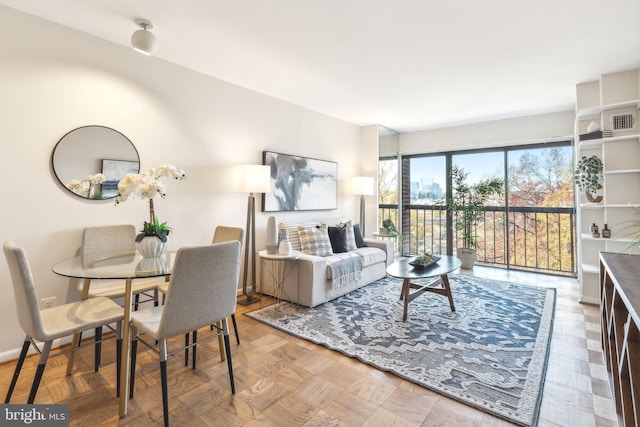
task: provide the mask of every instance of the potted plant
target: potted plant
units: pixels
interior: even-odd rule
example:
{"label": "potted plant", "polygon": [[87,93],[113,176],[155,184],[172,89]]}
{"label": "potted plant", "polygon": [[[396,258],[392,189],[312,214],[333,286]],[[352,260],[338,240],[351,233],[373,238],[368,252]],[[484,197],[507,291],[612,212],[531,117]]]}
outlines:
{"label": "potted plant", "polygon": [[457,256],[462,260],[462,269],[472,269],[475,262],[477,243],[475,231],[477,225],[482,218],[483,208],[488,198],[493,195],[504,195],[504,180],[500,178],[490,178],[482,180],[475,184],[468,184],[466,180],[468,175],[463,168],[454,165],[451,170],[453,196],[447,202],[448,208],[454,217],[456,229],[462,234],[462,247],[457,249]]}
{"label": "potted plant", "polygon": [[118,184],[118,195],[115,200],[115,205],[134,198],[149,199],[149,222],[144,222],[142,231],[137,235],[135,240],[138,245],[138,251],[146,258],[156,258],[162,255],[166,249],[169,233],[173,230],[165,222],[161,222],[156,218],[153,198],[158,195],[162,198],[166,197],[165,185],[159,180],[164,177],[180,180],[186,179],[186,175],[184,171],[172,165],[162,165],[141,174],[127,174]]}
{"label": "potted plant", "polygon": [[589,201],[597,203],[602,200],[602,196],[593,197],[593,196],[598,190],[602,188],[601,184],[603,175],[603,162],[598,156],[594,155],[588,157],[583,155],[576,165],[574,173],[574,181],[579,190],[584,193]]}
{"label": "potted plant", "polygon": [[401,241],[402,239],[402,235],[400,231],[398,230],[393,222],[390,218],[384,219],[382,225],[386,232],[390,235],[398,236]]}

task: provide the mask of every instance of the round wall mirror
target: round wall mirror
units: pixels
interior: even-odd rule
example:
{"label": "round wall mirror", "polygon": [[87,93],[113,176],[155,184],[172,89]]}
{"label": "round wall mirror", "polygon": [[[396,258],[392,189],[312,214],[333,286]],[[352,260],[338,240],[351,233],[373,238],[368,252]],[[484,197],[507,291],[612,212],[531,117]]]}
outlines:
{"label": "round wall mirror", "polygon": [[118,193],[117,184],[127,173],[138,173],[140,168],[139,156],[135,147],[129,139],[118,131],[107,127],[94,125],[77,128],[69,132],[58,141],[52,153],[52,166],[55,176],[65,189],[82,198],[100,200],[114,198]]}

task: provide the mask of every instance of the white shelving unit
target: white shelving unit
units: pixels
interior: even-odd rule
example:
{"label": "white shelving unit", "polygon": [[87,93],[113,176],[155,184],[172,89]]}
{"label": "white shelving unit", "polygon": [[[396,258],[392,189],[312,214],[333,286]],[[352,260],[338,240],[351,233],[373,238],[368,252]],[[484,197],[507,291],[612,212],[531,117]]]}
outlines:
{"label": "white shelving unit", "polygon": [[[582,157],[596,155],[604,162],[604,176],[603,189],[597,193],[602,196],[602,201],[598,203],[589,202],[583,193],[580,196],[577,216],[579,276],[581,283],[580,302],[600,304],[599,283],[599,255],[600,251],[623,253],[640,253],[639,251],[627,249],[631,240],[628,235],[631,231],[625,228],[630,220],[640,220],[640,216],[634,215],[640,207],[640,127],[636,121],[631,129],[613,130],[610,118],[611,114],[628,113],[640,119],[640,74],[638,69],[629,71],[604,75],[597,81],[577,85],[576,90],[577,97],[575,130],[576,150],[576,161]],[[600,129],[613,131],[612,137],[580,141],[580,135],[588,132],[587,127],[594,121],[599,122]],[[593,238],[590,233],[590,227],[595,222],[601,234],[606,223],[611,231],[611,238]]]}

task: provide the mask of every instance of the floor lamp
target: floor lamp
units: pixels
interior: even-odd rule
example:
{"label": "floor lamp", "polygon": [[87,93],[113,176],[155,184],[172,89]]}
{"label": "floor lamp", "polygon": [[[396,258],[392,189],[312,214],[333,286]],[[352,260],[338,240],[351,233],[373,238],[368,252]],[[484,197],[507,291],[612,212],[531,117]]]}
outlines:
{"label": "floor lamp", "polygon": [[[234,180],[234,191],[248,193],[247,219],[244,260],[244,269],[242,291],[246,299],[238,301],[237,303],[245,306],[260,301],[259,297],[255,296],[256,290],[256,259],[255,236],[255,193],[266,193],[270,192],[270,167],[265,165],[238,165],[233,168]],[[251,289],[248,288],[249,262],[249,257],[251,260],[251,270],[252,276],[251,285]]]}
{"label": "floor lamp", "polygon": [[374,195],[374,177],[352,177],[352,193],[355,195],[360,195],[360,217],[359,221],[363,237],[365,235],[365,196]]}

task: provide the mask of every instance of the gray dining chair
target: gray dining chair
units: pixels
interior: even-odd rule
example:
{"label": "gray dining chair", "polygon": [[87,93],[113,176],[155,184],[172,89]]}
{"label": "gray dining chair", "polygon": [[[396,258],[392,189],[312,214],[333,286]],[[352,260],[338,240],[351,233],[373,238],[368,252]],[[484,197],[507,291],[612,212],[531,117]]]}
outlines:
{"label": "gray dining chair", "polygon": [[[136,252],[135,238],[136,234],[135,226],[128,224],[114,225],[87,227],[83,230],[81,255],[83,264],[89,264],[117,253]],[[100,296],[112,298],[120,298],[125,296],[125,284],[123,280],[94,280],[79,284],[81,293],[84,286],[89,286],[86,297],[95,297]],[[134,297],[134,309],[137,309],[140,302],[140,295],[145,295],[150,300],[154,301],[154,305],[158,305],[158,286],[161,282],[154,279],[140,279],[132,282],[132,293]]]}
{"label": "gray dining chair", "polygon": [[[221,243],[231,241],[238,241],[242,243],[244,236],[244,232],[243,228],[226,226],[216,226],[212,240],[212,243]],[[236,342],[239,346],[240,342],[239,333],[236,320],[235,313],[231,313],[231,318],[235,334]],[[168,288],[168,282],[159,284],[158,289],[159,291],[166,295]],[[185,353],[185,367],[188,363],[188,350]],[[185,340],[189,340],[189,335],[185,336]]]}
{"label": "gray dining chair", "polygon": [[[116,323],[117,381],[119,386],[121,358],[123,308],[107,297],[98,297],[40,310],[38,303],[39,299],[25,251],[11,242],[7,242],[2,246],[8,264],[12,280],[19,323],[26,334],[14,374],[4,402],[9,403],[31,344],[40,354],[37,368],[27,403],[33,403],[48,359],[90,345],[96,345],[96,358],[95,371],[98,371],[98,347],[102,334],[97,332],[104,326]],[[50,356],[50,351],[54,340],[92,329],[96,332],[96,340],[90,343],[58,352]],[[36,341],[44,343],[41,350]]]}
{"label": "gray dining chair", "polygon": [[[132,331],[132,369],[130,395],[133,399],[137,348],[139,340],[159,354],[165,427],[169,425],[167,373],[167,360],[168,356],[191,347],[195,349],[195,345],[223,334],[232,395],[235,389],[227,319],[235,310],[237,284],[239,280],[241,244],[237,241],[221,243],[198,247],[182,248],[178,250],[172,271],[164,305],[140,310],[132,313],[131,323]],[[189,333],[193,333],[193,342],[169,351],[167,342],[169,338]],[[206,327],[209,332],[209,325],[214,325],[214,331],[198,341],[197,330]],[[141,339],[140,332],[148,337],[148,341]],[[156,350],[155,341],[159,346]]]}

